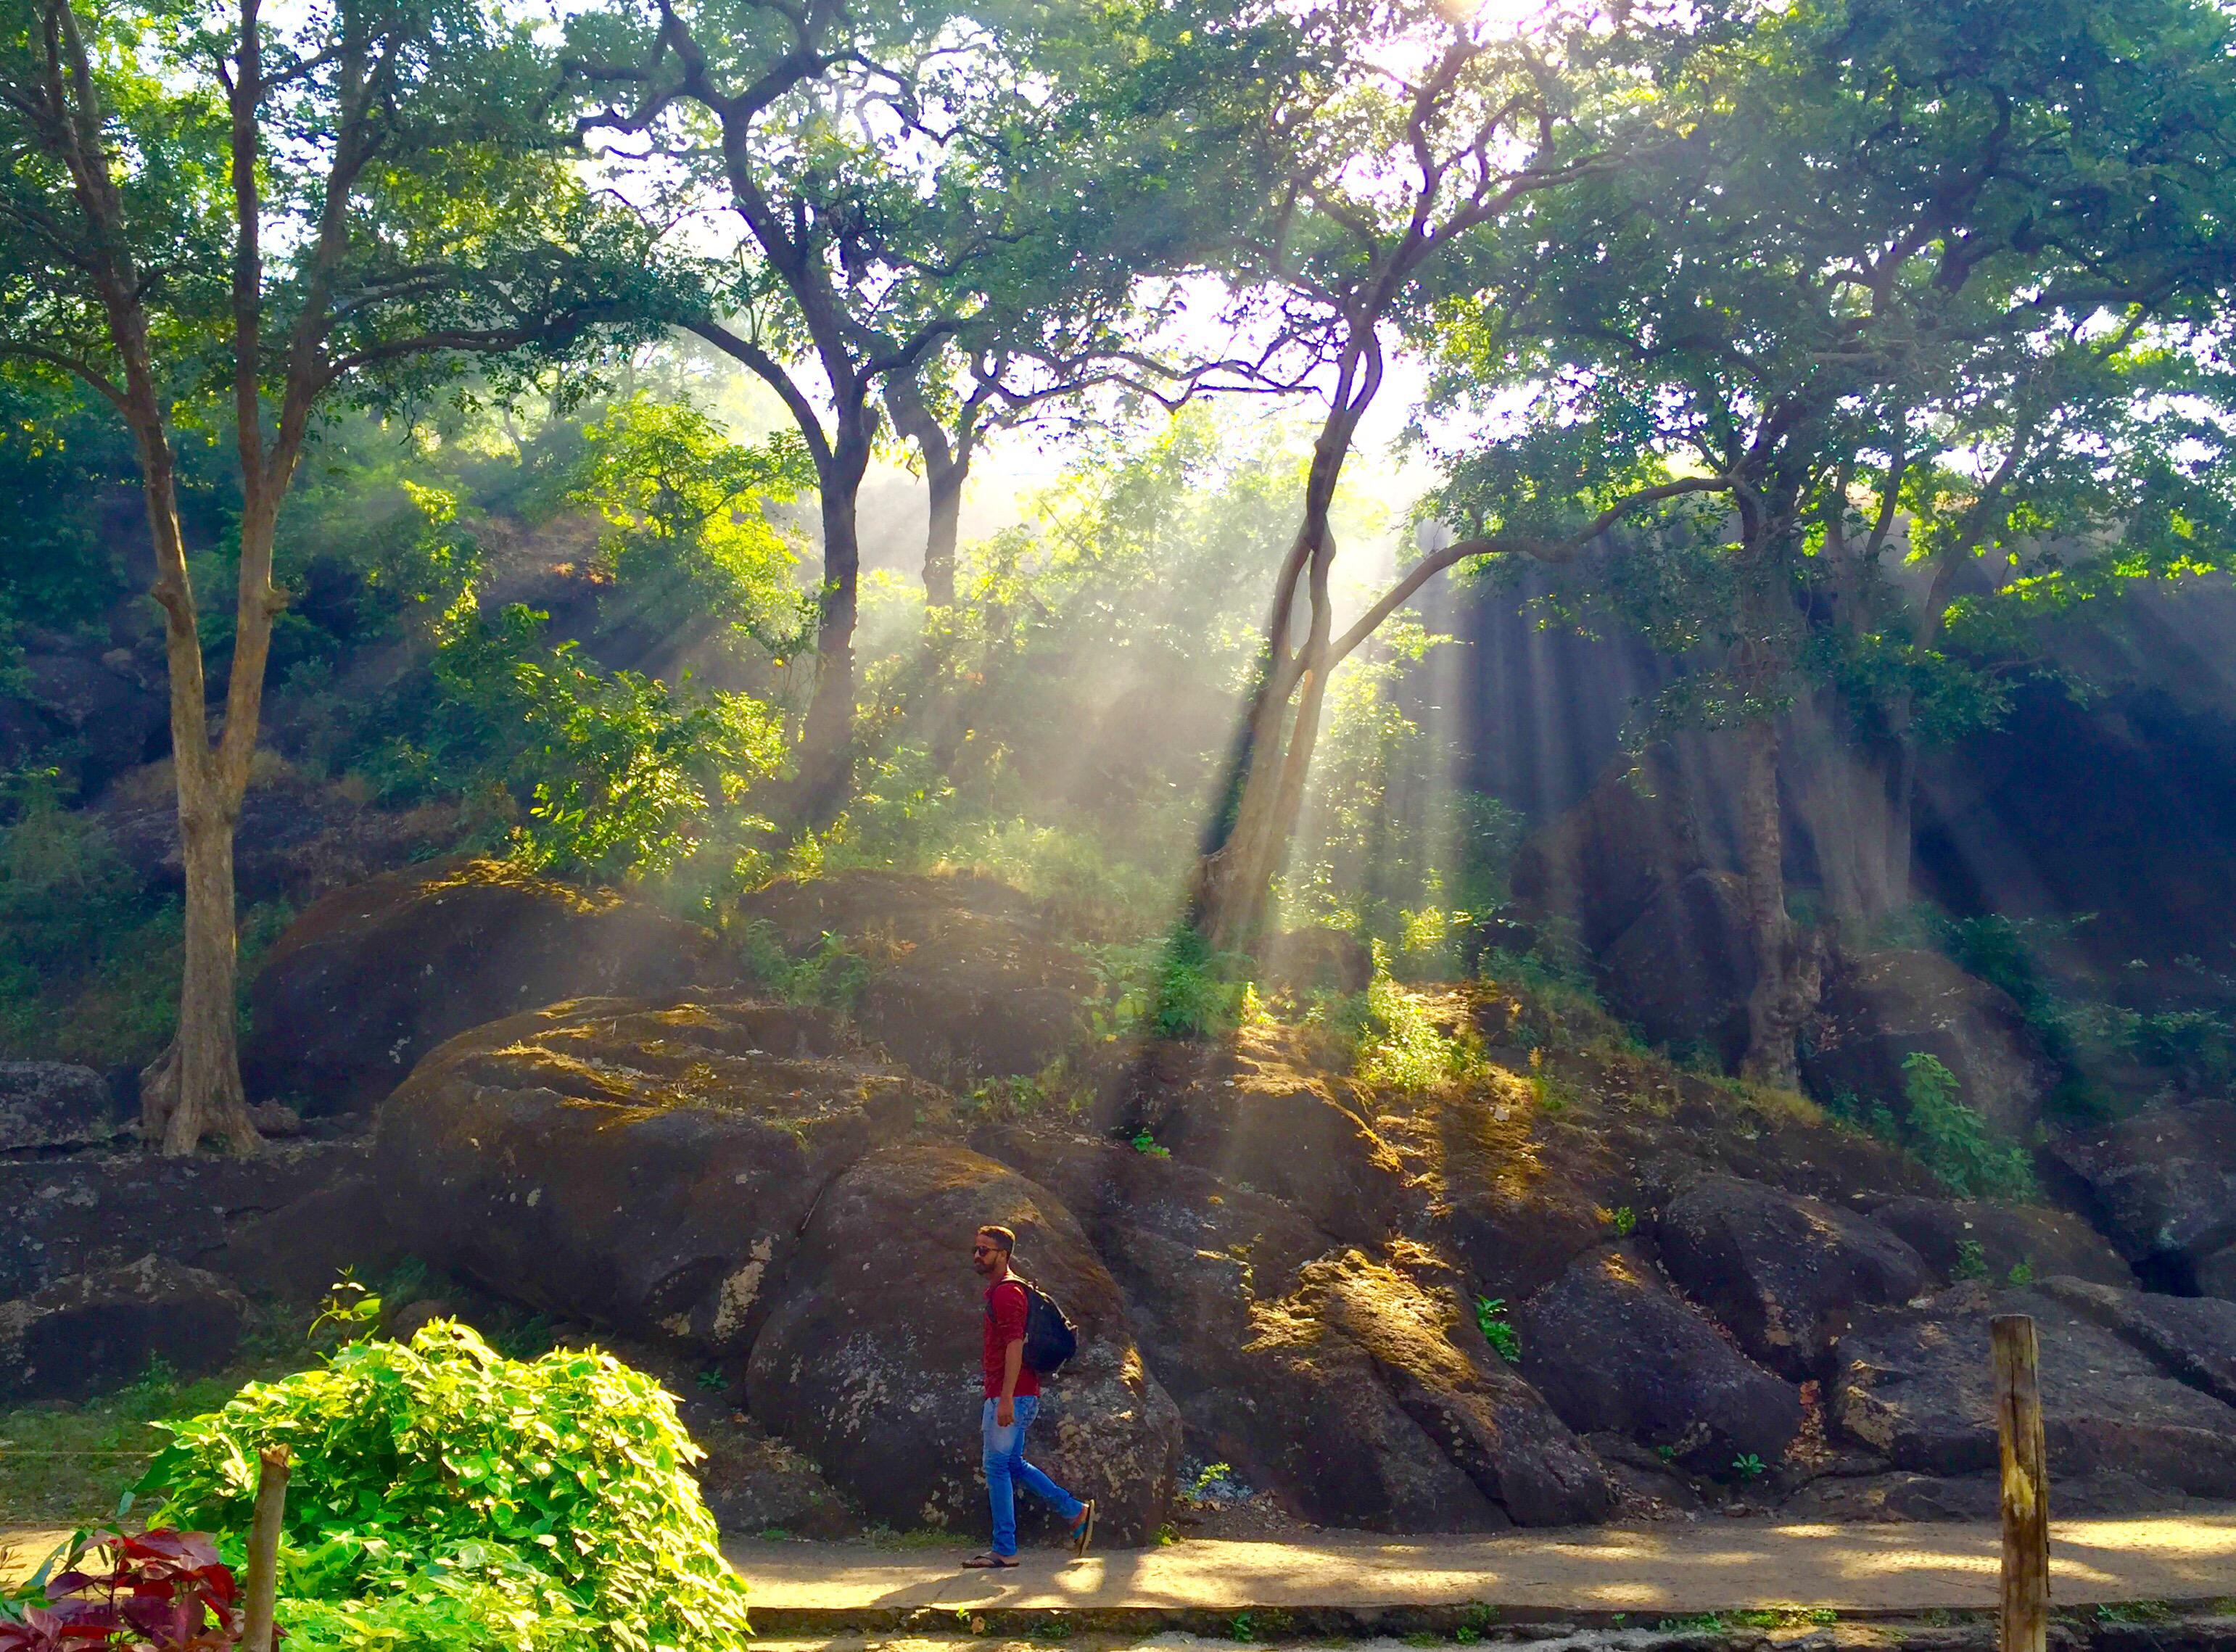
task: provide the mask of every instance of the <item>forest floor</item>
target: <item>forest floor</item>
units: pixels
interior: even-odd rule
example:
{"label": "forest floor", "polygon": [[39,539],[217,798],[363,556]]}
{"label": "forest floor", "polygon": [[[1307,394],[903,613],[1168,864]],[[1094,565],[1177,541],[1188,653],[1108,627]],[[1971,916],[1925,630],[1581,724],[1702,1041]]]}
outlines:
{"label": "forest floor", "polygon": [[[1190,1540],[1153,1549],[1096,1552],[1078,1562],[1059,1550],[1029,1550],[1014,1573],[962,1570],[959,1550],[883,1551],[857,1544],[734,1540],[726,1550],[752,1586],[756,1625],[766,1634],[985,1624],[1044,1637],[1071,1616],[1109,1628],[1272,1635],[1280,1627],[1369,1630],[1449,1612],[1457,1628],[1473,1608],[1478,1636],[1501,1614],[1554,1615],[1605,1628],[1731,1613],[1805,1624],[1838,1615],[1991,1610],[1998,1591],[1999,1532],[1993,1524],[1810,1524],[1709,1517],[1632,1526],[1403,1538],[1321,1533],[1292,1543]],[[2236,1601],[2236,1509],[2210,1514],[2073,1520],[2053,1526],[2053,1597],[2061,1606]]]}

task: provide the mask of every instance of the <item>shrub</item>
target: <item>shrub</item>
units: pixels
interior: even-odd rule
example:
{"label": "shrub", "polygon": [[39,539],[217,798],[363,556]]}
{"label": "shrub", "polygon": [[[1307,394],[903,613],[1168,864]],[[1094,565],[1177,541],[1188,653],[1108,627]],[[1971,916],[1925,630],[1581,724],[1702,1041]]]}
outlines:
{"label": "shrub", "polygon": [[1518,1333],[1507,1319],[1504,1299],[1478,1298],[1476,1301],[1476,1318],[1479,1329],[1488,1343],[1503,1359],[1510,1364],[1520,1363],[1521,1345]]}
{"label": "shrub", "polygon": [[786,951],[775,926],[766,919],[752,919],[738,927],[734,944],[741,962],[755,981],[786,1001],[852,1011],[868,982],[872,969],[868,960],[849,948],[843,938],[826,931],[814,947],[796,957]]}
{"label": "shrub", "polygon": [[1482,1070],[1483,1055],[1470,1034],[1449,1036],[1437,1025],[1423,999],[1394,979],[1388,971],[1386,950],[1379,941],[1373,944],[1375,974],[1354,1010],[1349,1030],[1356,1053],[1355,1072],[1361,1080],[1411,1093],[1429,1089],[1450,1080],[1467,1078]]}
{"label": "shrub", "polygon": [[1088,958],[1108,997],[1109,1008],[1095,1015],[1098,1030],[1114,1033],[1141,1030],[1160,1039],[1203,1039],[1231,1034],[1240,1023],[1247,987],[1248,957],[1220,951],[1194,926],[1181,924],[1161,942],[1145,945],[1111,945],[1088,950]]}
{"label": "shrub", "polygon": [[[115,1530],[80,1531],[18,1591],[0,1594],[0,1652],[227,1652],[236,1645],[242,1626],[234,1577],[207,1534],[156,1528],[135,1535]],[[89,1570],[95,1557],[107,1557],[105,1570]]]}
{"label": "shrub", "polygon": [[268,1384],[250,1384],[218,1412],[175,1425],[142,1483],[165,1497],[157,1517],[218,1530],[236,1543],[252,1513],[258,1451],[284,1445],[294,1459],[282,1550],[280,1616],[298,1652],[330,1648],[614,1648],[619,1652],[707,1652],[745,1644],[744,1587],[720,1557],[716,1529],[687,1469],[700,1454],[681,1429],[671,1399],[649,1379],[598,1351],[556,1351],[529,1363],[503,1359],[466,1326],[437,1320],[404,1345],[366,1340],[346,1345],[321,1366]]}
{"label": "shrub", "polygon": [[1933,1173],[1958,1194],[2022,1200],[2038,1191],[2026,1151],[2016,1144],[1997,1141],[1978,1114],[1958,1100],[1958,1080],[1937,1057],[1923,1051],[1910,1053],[1903,1063],[1905,1096],[1909,1103],[1908,1129],[1912,1149]]}

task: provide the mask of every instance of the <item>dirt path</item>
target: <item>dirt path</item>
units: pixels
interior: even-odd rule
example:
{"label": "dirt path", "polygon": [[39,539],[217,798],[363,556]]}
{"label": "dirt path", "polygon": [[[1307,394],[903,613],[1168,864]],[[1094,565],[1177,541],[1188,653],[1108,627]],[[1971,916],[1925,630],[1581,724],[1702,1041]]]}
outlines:
{"label": "dirt path", "polygon": [[[1460,1606],[1475,1601],[1512,1609],[1662,1616],[1797,1605],[1860,1614],[1984,1609],[1994,1606],[2000,1557],[1996,1528],[1983,1524],[1829,1525],[1707,1520],[1645,1526],[1400,1540],[1322,1533],[1308,1543],[1191,1541],[1158,1549],[1100,1552],[1075,1563],[1055,1550],[1029,1551],[1017,1571],[998,1574],[960,1570],[962,1547],[898,1551],[848,1544],[733,1540],[726,1550],[752,1586],[756,1617],[797,1628],[983,1611],[1121,1611],[1148,1622],[1156,1614],[1280,1609]],[[2202,1514],[2062,1521],[2053,1527],[2053,1596],[2061,1606],[2133,1600],[2199,1603],[2236,1596],[2236,1509]],[[0,1581],[27,1575],[65,1533],[0,1527]]]}
{"label": "dirt path", "polygon": [[[850,1545],[735,1541],[726,1550],[752,1586],[755,1609],[792,1625],[913,1611],[1213,1609],[1411,1607],[1486,1603],[1505,1608],[1670,1616],[1798,1604],[1858,1613],[1981,1609],[1995,1605],[2000,1556],[1997,1529],[1983,1524],[1830,1525],[1706,1520],[1641,1527],[1397,1540],[1322,1534],[1305,1543],[1190,1541],[1160,1549],[1102,1552],[1076,1563],[1057,1551],[1029,1551],[1017,1571],[997,1574],[960,1570],[963,1550],[891,1552]],[[2207,1515],[2058,1522],[2053,1534],[2053,1594],[2061,1605],[2140,1600],[2197,1602],[2236,1596],[2236,1510]]]}

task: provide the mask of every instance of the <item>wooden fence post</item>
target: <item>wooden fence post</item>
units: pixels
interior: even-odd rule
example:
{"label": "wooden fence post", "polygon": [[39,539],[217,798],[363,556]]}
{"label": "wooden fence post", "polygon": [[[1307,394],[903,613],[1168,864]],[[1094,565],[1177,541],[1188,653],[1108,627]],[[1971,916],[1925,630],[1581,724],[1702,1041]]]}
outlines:
{"label": "wooden fence post", "polygon": [[289,1452],[286,1447],[267,1447],[260,1451],[259,1482],[249,1539],[244,1591],[243,1629],[239,1644],[241,1652],[272,1652],[276,1583],[277,1552],[281,1531],[286,1487],[290,1473]]}
{"label": "wooden fence post", "polygon": [[2026,1315],[1996,1315],[1991,1320],[1991,1341],[2001,1457],[2002,1567],[1999,1652],[2045,1652],[2049,1596],[2048,1505],[2044,1434],[2038,1385],[2038,1343],[2034,1320]]}

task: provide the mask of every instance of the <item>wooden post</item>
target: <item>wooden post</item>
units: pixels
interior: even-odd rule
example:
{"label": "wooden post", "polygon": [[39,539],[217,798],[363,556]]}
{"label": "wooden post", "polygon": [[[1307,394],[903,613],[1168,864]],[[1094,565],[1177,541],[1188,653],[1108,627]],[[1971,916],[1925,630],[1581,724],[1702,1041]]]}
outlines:
{"label": "wooden post", "polygon": [[290,1469],[289,1452],[286,1447],[267,1447],[260,1451],[259,1483],[248,1545],[240,1652],[272,1652],[278,1550]]}
{"label": "wooden post", "polygon": [[2026,1315],[1996,1315],[1991,1320],[1991,1340],[2001,1456],[2002,1582],[1999,1652],[2045,1652],[2049,1597],[2049,1536],[2045,1443],[2038,1385],[2038,1344],[2034,1320]]}

